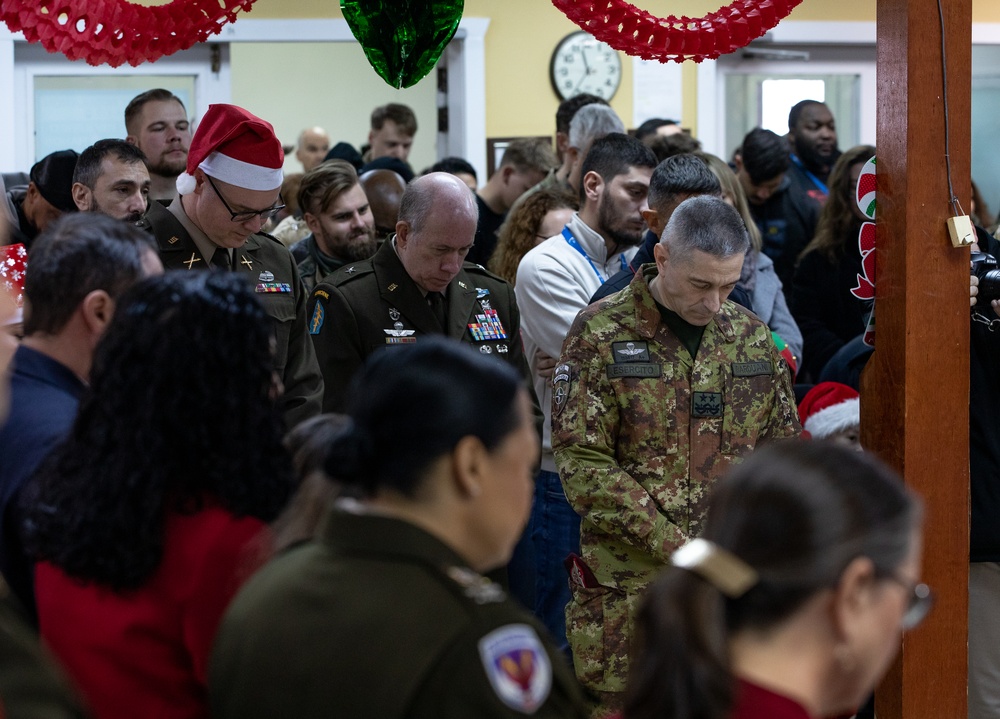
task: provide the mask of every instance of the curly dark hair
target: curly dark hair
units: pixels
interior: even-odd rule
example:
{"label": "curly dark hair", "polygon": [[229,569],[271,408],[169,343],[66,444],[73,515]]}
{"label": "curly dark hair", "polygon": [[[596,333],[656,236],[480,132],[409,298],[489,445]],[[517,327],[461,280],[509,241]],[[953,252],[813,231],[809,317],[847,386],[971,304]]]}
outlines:
{"label": "curly dark hair", "polygon": [[208,272],[176,272],[143,280],[123,295],[107,332],[95,352],[90,388],[69,436],[36,473],[25,497],[27,544],[34,556],[51,562],[70,576],[123,591],[141,586],[154,573],[163,556],[165,515],[170,512],[195,514],[211,500],[238,517],[249,516],[270,522],[280,512],[295,486],[289,457],[282,445],[282,419],[276,403],[277,389],[272,368],[272,339],[267,316],[252,290],[237,274]]}
{"label": "curly dark hair", "polygon": [[819,252],[831,262],[838,264],[850,246],[856,253],[858,235],[862,222],[855,214],[851,207],[856,201],[855,194],[856,188],[852,185],[851,168],[856,165],[865,163],[877,153],[875,147],[870,145],[859,145],[846,151],[838,158],[831,171],[828,184],[829,194],[820,214],[814,238],[802,251],[800,258],[811,252]]}
{"label": "curly dark hair", "polygon": [[509,214],[499,231],[496,249],[489,262],[489,269],[513,286],[516,282],[516,274],[519,263],[526,253],[534,248],[539,238],[536,236],[545,217],[549,211],[564,208],[579,210],[579,203],[572,193],[562,188],[556,187],[536,191],[524,197]]}

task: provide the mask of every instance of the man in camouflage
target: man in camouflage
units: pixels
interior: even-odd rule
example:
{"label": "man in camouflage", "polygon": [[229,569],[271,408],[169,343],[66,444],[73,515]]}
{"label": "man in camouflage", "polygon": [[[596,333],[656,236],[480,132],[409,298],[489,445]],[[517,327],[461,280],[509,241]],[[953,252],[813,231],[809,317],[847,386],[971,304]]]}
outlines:
{"label": "man in camouflage", "polygon": [[581,516],[581,557],[571,558],[570,576],[574,600],[567,606],[567,628],[578,678],[607,709],[619,708],[625,686],[632,620],[642,592],[676,547],[701,533],[707,496],[714,481],[762,442],[796,436],[800,431],[789,372],[764,323],[726,298],[738,280],[749,239],[738,213],[718,197],[704,196],[688,199],[676,209],[654,251],[655,264],[644,265],[626,289],[583,310],[574,321],[553,377],[552,446],[568,500]]}

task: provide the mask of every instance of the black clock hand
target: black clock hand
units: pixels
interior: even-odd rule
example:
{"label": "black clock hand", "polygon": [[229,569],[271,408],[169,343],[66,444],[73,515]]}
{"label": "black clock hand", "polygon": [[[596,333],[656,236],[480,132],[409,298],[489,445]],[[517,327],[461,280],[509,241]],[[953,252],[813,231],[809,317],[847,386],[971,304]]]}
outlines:
{"label": "black clock hand", "polygon": [[583,82],[590,74],[590,69],[586,59],[585,50],[581,47],[580,54],[583,61],[584,69],[584,73],[576,85],[574,89],[574,94],[578,91]]}

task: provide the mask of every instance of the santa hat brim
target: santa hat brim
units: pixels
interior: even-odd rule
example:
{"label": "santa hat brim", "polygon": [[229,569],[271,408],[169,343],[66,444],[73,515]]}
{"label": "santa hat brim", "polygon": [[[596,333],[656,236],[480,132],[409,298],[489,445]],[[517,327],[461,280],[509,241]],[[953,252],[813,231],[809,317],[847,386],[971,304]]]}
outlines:
{"label": "santa hat brim", "polygon": [[[255,191],[268,191],[280,188],[283,178],[282,169],[264,167],[233,158],[219,152],[212,152],[197,166],[211,177],[234,186]],[[178,176],[176,183],[179,194],[186,195],[194,191],[196,182],[193,176],[185,172]]]}
{"label": "santa hat brim", "polygon": [[814,439],[821,439],[837,433],[860,425],[860,404],[859,399],[855,397],[831,406],[817,412],[807,418],[803,427]]}

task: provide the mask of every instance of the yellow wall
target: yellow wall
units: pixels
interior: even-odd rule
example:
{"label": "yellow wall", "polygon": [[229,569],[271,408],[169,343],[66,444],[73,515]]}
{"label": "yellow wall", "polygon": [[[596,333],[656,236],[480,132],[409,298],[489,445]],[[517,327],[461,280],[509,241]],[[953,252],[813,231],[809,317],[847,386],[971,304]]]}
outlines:
{"label": "yellow wall", "polygon": [[[466,0],[463,14],[467,17],[489,17],[490,24],[486,37],[486,99],[487,137],[552,134],[558,100],[549,83],[548,71],[551,52],[561,38],[577,29],[549,0]],[[804,0],[787,19],[798,21],[875,21],[876,0]],[[257,0],[249,16],[258,19],[277,18],[342,17],[339,4],[332,0]],[[726,4],[724,0],[632,0],[639,6],[654,12],[700,17]],[[632,67],[623,54],[623,81],[611,104],[628,126],[632,120]],[[696,129],[696,69],[694,63],[685,63],[683,77],[684,125]],[[973,16],[975,22],[1000,22],[1000,3],[996,0],[973,0]],[[261,70],[254,58],[234,51],[234,79],[245,73],[254,76]],[[357,83],[383,83],[369,68],[366,74],[359,70]],[[236,58],[249,64],[249,68],[237,66]],[[309,72],[313,83],[316,76],[314,65]]]}

